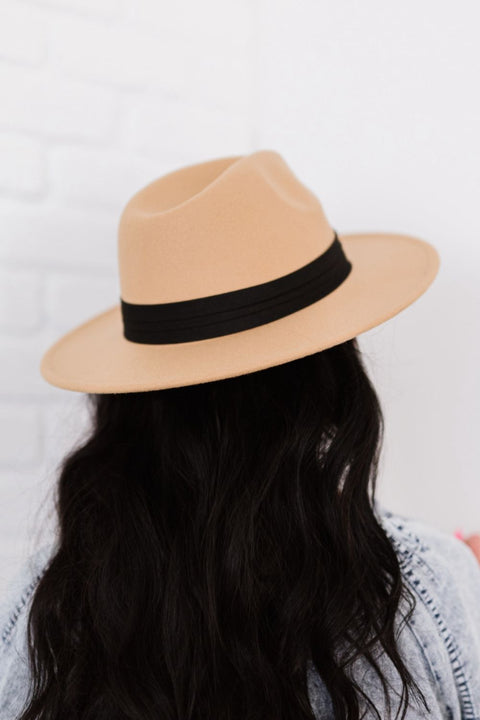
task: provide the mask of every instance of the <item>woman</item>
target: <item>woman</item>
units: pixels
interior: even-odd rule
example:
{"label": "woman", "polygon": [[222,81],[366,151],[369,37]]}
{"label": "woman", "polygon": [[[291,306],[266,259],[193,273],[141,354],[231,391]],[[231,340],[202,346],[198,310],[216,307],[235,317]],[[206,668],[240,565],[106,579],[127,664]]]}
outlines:
{"label": "woman", "polygon": [[223,158],[183,168],[150,184],[129,201],[118,228],[121,303],[63,336],[44,356],[40,371],[51,384],[86,394],[93,412],[90,436],[63,459],[57,485],[58,536],[54,547],[43,547],[15,583],[4,606],[0,656],[0,719],[28,720],[134,718],[140,720],[353,718],[480,718],[480,573],[473,551],[456,538],[379,507],[374,494],[384,421],[379,402],[365,368],[355,335],[395,315],[427,289],[438,269],[437,251],[422,240],[394,234],[335,235],[316,197],[298,180],[278,153],[265,150],[241,157]]}

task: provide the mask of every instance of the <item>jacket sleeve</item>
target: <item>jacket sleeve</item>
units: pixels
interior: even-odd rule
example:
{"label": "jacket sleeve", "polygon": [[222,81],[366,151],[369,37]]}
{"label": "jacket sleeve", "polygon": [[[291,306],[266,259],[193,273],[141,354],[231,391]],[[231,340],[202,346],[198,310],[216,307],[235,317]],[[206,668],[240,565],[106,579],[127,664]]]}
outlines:
{"label": "jacket sleeve", "polygon": [[453,694],[449,691],[449,700],[459,702],[462,718],[480,720],[480,566],[472,550],[461,540],[422,521],[388,513],[387,521],[398,542],[397,548],[401,557],[406,579],[432,620],[436,641],[431,634],[423,633],[422,641],[426,654],[430,659],[442,686],[446,684],[439,659],[441,653],[448,659],[449,669],[455,689]]}
{"label": "jacket sleeve", "polygon": [[460,539],[416,520],[409,520],[408,525],[412,532],[422,536],[428,546],[425,556],[425,562],[435,564],[436,573],[434,580],[438,602],[438,609],[444,621],[445,632],[444,639],[460,689],[466,684],[471,693],[467,703],[473,702],[480,717],[480,565],[472,550]]}

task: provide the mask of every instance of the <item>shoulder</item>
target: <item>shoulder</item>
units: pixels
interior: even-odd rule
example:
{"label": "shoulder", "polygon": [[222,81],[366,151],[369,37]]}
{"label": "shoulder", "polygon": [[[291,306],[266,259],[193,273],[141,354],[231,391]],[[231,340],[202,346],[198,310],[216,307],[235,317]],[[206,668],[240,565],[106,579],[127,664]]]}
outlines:
{"label": "shoulder", "polygon": [[[396,638],[399,651],[428,703],[428,711],[414,703],[409,706],[405,719],[413,720],[426,717],[445,718],[452,720],[480,720],[480,686],[477,678],[480,665],[480,568],[471,550],[460,540],[425,523],[389,511],[376,503],[376,515],[393,546],[399,561],[402,577],[413,595],[415,606],[408,622],[404,623],[404,612],[409,609],[401,603],[396,624]],[[383,718],[387,716],[383,686],[377,671],[361,654],[349,670],[357,683],[373,702]],[[317,717],[330,716],[332,711],[329,696],[323,681],[311,666],[309,676],[309,688],[313,707],[318,709]],[[379,650],[377,662],[395,698],[401,696],[403,689],[398,673],[388,657]],[[368,707],[363,706],[365,718],[374,718]]]}
{"label": "shoulder", "polygon": [[413,592],[420,609],[412,626],[412,630],[430,663],[433,673],[442,678],[443,684],[447,684],[446,674],[450,674],[466,717],[480,718],[480,566],[471,549],[461,540],[422,521],[391,512],[383,507],[378,507],[378,518],[398,555],[403,577]]}
{"label": "shoulder", "polygon": [[53,545],[49,543],[42,546],[21,561],[0,598],[0,720],[13,717],[23,699],[28,683],[28,665],[26,635],[26,624],[29,605],[35,589],[47,567],[53,552]]}
{"label": "shoulder", "polygon": [[394,513],[383,507],[378,508],[378,517],[387,534],[398,554],[400,563],[408,576],[417,574],[433,588],[439,589],[454,580],[454,588],[463,598],[465,607],[480,614],[480,605],[478,601],[480,589],[480,566],[471,549],[462,540],[420,520]]}
{"label": "shoulder", "polygon": [[6,590],[0,598],[0,658],[4,652],[6,647],[11,644],[20,617],[24,614],[30,598],[38,582],[46,569],[49,560],[52,554],[52,544],[44,544],[33,553],[22,560],[8,583]]}

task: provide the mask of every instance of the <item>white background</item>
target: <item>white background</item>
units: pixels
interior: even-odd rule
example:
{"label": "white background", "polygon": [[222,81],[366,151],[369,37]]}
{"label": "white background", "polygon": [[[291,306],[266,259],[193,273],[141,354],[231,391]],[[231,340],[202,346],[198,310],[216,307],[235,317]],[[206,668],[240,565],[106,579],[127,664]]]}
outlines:
{"label": "white background", "polygon": [[279,150],[299,177],[319,196],[330,222],[339,232],[386,231],[411,233],[433,242],[442,256],[439,274],[427,293],[397,317],[358,337],[384,408],[387,429],[377,495],[391,509],[424,520],[448,532],[480,530],[480,341],[479,337],[480,183],[479,3],[475,0],[403,0],[394,4],[380,0],[214,0],[171,2],[160,0],[0,0],[0,588],[26,554],[48,539],[53,527],[52,498],[56,465],[86,425],[82,395],[50,387],[39,375],[40,356],[61,333],[117,302],[116,230],[119,213],[131,194],[149,181],[183,164],[265,148]]}

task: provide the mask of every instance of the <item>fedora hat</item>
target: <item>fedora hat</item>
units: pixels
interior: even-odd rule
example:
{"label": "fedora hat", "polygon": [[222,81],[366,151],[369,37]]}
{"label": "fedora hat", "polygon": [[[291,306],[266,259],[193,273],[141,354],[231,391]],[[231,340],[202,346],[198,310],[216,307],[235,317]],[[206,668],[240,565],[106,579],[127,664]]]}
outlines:
{"label": "fedora hat", "polygon": [[301,182],[278,151],[263,149],[248,154],[217,158],[181,167],[159,178],[137,192],[124,207],[118,226],[118,260],[120,295],[115,304],[67,332],[45,351],[40,363],[40,373],[52,385],[69,390],[96,393],[123,393],[197,384],[253,372],[297,359],[346,341],[396,315],[423,294],[438,273],[440,259],[437,250],[425,240],[405,234],[377,232],[339,233],[331,226],[316,195]]}

